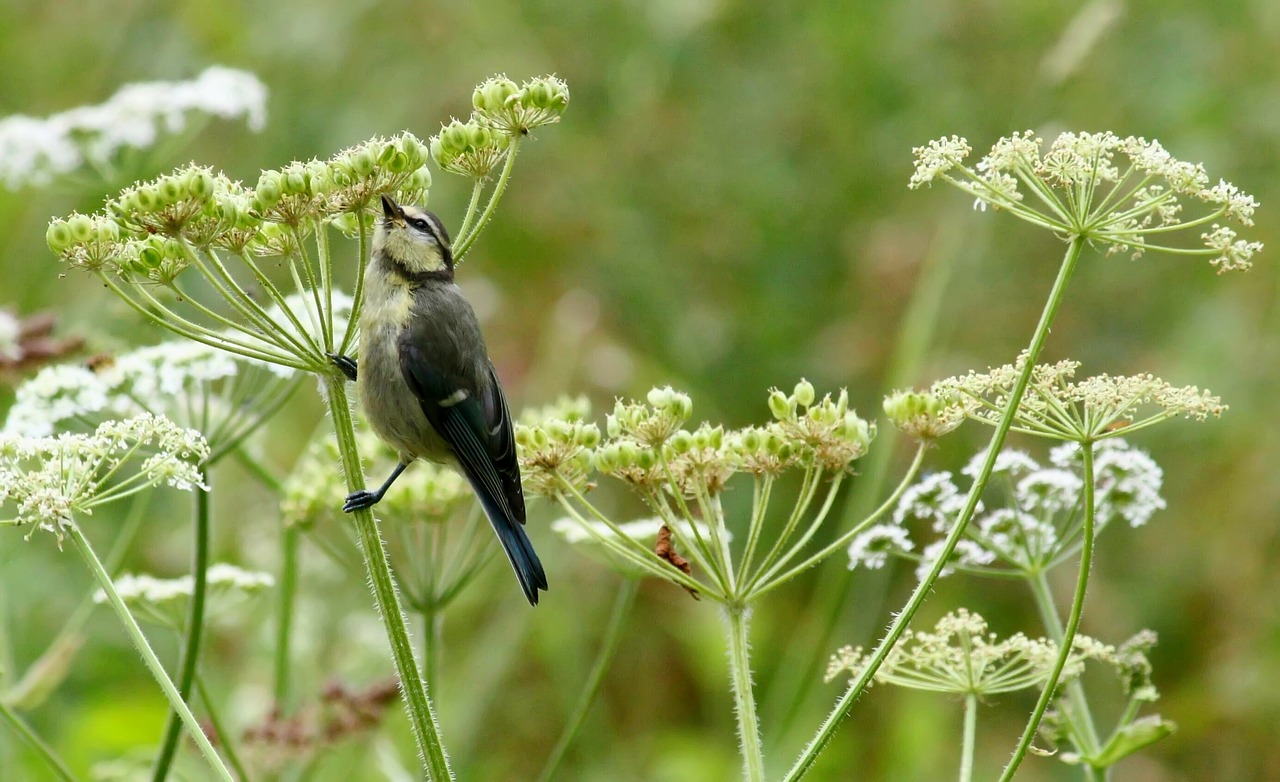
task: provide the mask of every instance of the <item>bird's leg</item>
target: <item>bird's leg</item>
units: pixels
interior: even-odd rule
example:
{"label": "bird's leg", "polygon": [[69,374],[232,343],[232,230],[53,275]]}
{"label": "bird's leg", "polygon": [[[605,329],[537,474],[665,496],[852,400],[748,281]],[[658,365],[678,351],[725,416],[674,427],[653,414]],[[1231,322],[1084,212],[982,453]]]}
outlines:
{"label": "bird's leg", "polygon": [[357,360],[347,356],[334,353],[328,353],[327,355],[331,362],[340,369],[347,378],[354,383],[357,379]]}
{"label": "bird's leg", "polygon": [[372,507],[381,500],[390,487],[407,467],[407,463],[401,462],[395,468],[383,484],[374,492],[363,490],[354,492],[348,495],[343,506],[343,512],[350,513],[356,510]]}

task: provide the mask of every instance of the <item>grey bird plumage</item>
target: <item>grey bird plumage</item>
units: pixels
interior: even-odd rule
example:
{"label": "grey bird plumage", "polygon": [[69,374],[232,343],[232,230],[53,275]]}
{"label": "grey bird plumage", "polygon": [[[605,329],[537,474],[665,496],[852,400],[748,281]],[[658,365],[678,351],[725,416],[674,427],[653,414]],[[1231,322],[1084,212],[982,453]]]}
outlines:
{"label": "grey bird plumage", "polygon": [[470,481],[531,605],[538,603],[538,591],[547,589],[546,575],[524,529],[525,509],[510,413],[473,309],[454,282],[452,254],[447,233],[436,215],[413,206],[401,206],[383,195],[384,217],[375,230],[371,257],[365,274],[359,364],[340,356],[334,360],[357,381],[359,399],[374,431],[400,454],[400,464],[379,490],[352,493],[343,508],[348,512],[376,504],[408,465],[420,458],[453,465]]}

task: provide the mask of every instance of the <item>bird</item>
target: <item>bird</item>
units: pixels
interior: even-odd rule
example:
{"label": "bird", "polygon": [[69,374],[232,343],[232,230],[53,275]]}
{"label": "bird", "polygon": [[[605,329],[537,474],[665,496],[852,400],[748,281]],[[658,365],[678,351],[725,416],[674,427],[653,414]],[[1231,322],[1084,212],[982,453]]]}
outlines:
{"label": "bird", "polygon": [[445,226],[435,214],[417,206],[401,205],[384,193],[381,198],[382,216],[375,227],[370,259],[364,274],[364,300],[359,318],[360,340],[357,360],[336,354],[330,358],[357,386],[358,396],[372,430],[399,454],[399,462],[379,489],[348,494],[342,509],[348,513],[377,504],[409,465],[419,458],[454,466],[467,478],[495,532],[531,606],[548,587],[545,571],[524,528],[526,513],[511,416],[473,308],[455,282],[451,245]]}

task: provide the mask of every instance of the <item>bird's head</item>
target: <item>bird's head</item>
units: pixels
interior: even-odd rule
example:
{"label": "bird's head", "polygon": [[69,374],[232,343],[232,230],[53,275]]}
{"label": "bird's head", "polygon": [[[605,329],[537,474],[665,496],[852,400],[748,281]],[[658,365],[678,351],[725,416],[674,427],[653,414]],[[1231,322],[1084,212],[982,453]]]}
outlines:
{"label": "bird's head", "polygon": [[453,258],[448,233],[439,218],[430,211],[411,205],[401,206],[386,194],[382,196],[383,218],[376,227],[373,244],[374,253],[383,257],[411,275],[430,274],[451,277],[453,272]]}

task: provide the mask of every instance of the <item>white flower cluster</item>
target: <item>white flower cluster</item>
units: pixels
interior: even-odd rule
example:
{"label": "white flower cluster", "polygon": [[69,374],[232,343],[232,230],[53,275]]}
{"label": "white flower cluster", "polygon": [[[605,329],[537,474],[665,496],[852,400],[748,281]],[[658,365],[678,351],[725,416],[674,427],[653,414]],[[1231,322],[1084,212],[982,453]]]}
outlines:
{"label": "white flower cluster", "polygon": [[29,525],[52,532],[61,539],[64,528],[72,523],[74,514],[90,514],[94,507],[162,483],[186,491],[204,484],[198,465],[209,456],[209,446],[198,432],[180,427],[165,418],[146,413],[129,419],[102,422],[92,434],[62,434],[55,437],[25,437],[8,434],[0,435],[0,505],[14,505],[17,515],[5,523],[20,526]]}
{"label": "white flower cluster", "polygon": [[[48,366],[19,388],[2,430],[6,434],[27,437],[47,437],[60,430],[92,427],[102,420],[148,413],[162,415],[186,427],[205,431],[214,447],[241,437],[257,426],[291,388],[288,383],[224,352],[195,342],[171,341],[131,351],[115,358],[99,358],[89,366],[68,364]],[[268,365],[274,373],[285,368]]]}
{"label": "white flower cluster", "polygon": [[[137,616],[176,630],[180,630],[194,589],[194,577],[190,574],[171,579],[161,579],[145,574],[120,576],[115,582],[116,589],[122,599]],[[227,563],[217,563],[209,567],[206,574],[210,616],[226,616],[246,598],[274,586],[274,578],[268,573],[247,571]],[[95,603],[106,603],[107,597],[100,589],[94,596]]]}
{"label": "white flower cluster", "polygon": [[[955,136],[939,138],[913,150],[917,162],[908,186],[915,189],[940,179],[975,197],[977,206],[1005,211],[1064,236],[1082,236],[1109,246],[1107,253],[1126,252],[1136,258],[1148,250],[1189,252],[1159,244],[1166,232],[1198,226],[1221,217],[1251,227],[1258,201],[1223,179],[1213,185],[1202,165],[1177,160],[1157,141],[1133,136],[1122,138],[1112,133],[1063,132],[1042,152],[1044,142],[1032,130],[999,139],[985,156],[970,168],[964,162],[972,150],[966,139]],[[1236,239],[1235,230],[1214,223],[1211,231],[1200,236],[1206,247],[1188,254],[1206,255],[1219,272],[1249,269],[1252,256],[1263,248],[1261,243]],[[1208,216],[1184,217],[1182,198],[1200,202],[1212,210]],[[1024,199],[1024,190],[1034,194],[1034,199]]]}
{"label": "white flower cluster", "polygon": [[[1044,639],[1032,639],[1019,632],[1002,641],[990,631],[983,616],[961,608],[944,616],[931,632],[907,630],[895,645],[875,675],[877,682],[927,691],[988,696],[1036,687],[1046,681],[1053,668],[1058,652],[1057,644]],[[858,648],[845,646],[832,655],[824,681],[844,675],[854,678],[861,674],[871,656]],[[1085,660],[1111,648],[1084,637],[1078,637],[1062,675],[1064,680],[1076,677],[1082,672]]]}
{"label": "white flower cluster", "polygon": [[[988,513],[980,502],[975,518],[941,574],[948,575],[958,567],[976,573],[1043,570],[1073,553],[1080,544],[1083,486],[1079,445],[1068,443],[1050,450],[1050,466],[1041,466],[1025,452],[1009,449],[998,455],[990,486],[1004,488],[1006,500]],[[950,528],[966,499],[948,471],[926,476],[905,491],[894,511],[892,521],[870,527],[855,537],[849,546],[850,567],[882,568],[891,554],[919,561],[917,575],[923,577],[932,567],[945,542],[939,539],[924,547],[919,555],[909,527],[912,521],[926,521],[931,532],[941,534]],[[1160,495],[1163,473],[1149,455],[1119,439],[1108,439],[1094,445],[1096,528],[1100,530],[1115,518],[1137,528],[1167,504]],[[961,472],[972,478],[978,474],[985,454],[979,453]]]}
{"label": "white flower cluster", "polygon": [[265,127],[267,89],[253,73],[215,65],[189,81],[136,83],[125,85],[104,103],[74,108],[42,119],[17,114],[0,120],[0,180],[10,189],[50,183],[57,175],[68,173],[88,162],[97,165],[108,165],[121,149],[143,149],[153,146],[161,135],[181,133],[187,126],[191,114],[200,113],[227,119],[243,118],[251,130],[258,131]]}

